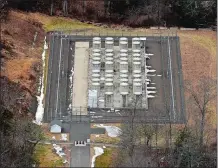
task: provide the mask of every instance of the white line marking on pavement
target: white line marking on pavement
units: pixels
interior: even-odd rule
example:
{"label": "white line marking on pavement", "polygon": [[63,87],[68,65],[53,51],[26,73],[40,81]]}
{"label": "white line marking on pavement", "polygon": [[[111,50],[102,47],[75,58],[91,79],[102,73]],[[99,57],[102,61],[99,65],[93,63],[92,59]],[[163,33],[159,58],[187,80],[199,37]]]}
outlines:
{"label": "white line marking on pavement", "polygon": [[61,60],[62,52],[62,37],[61,39],[61,43],[60,50],[59,63],[59,68],[58,72],[59,70],[58,79],[58,86],[57,91],[56,104],[56,111],[55,109],[56,113],[57,116],[57,113],[58,102],[59,94],[59,85],[60,71]]}
{"label": "white line marking on pavement", "polygon": [[81,165],[81,155],[80,146],[79,149],[79,153],[78,151],[79,155],[79,164],[77,165]]}
{"label": "white line marking on pavement", "polygon": [[170,47],[169,35],[168,37],[168,43],[169,57],[170,58],[169,61],[170,66],[169,64],[170,68],[170,70],[171,74],[170,72],[171,84],[171,88],[172,98],[173,110],[174,116],[173,116],[175,120],[175,111],[174,96],[174,92],[173,83],[172,70],[171,57],[171,53],[170,50],[171,52]]}
{"label": "white line marking on pavement", "polygon": [[[53,112],[51,107],[51,111],[49,107],[50,102],[49,104],[50,98],[50,90],[51,90],[50,86],[52,83],[51,79],[52,77],[52,71],[53,65],[52,67],[53,63],[52,65],[54,54],[54,45],[55,41],[54,43],[55,39],[54,41],[54,35],[52,38],[52,44],[50,43],[51,44],[50,48],[52,45],[52,56],[50,52],[51,59],[49,63],[50,63],[51,67],[50,70],[51,68],[51,74],[49,75],[50,77],[48,81],[49,83],[50,81],[50,85],[48,85],[48,99],[47,104],[48,102],[47,107],[48,107],[47,116],[48,121],[49,119],[48,115],[49,113],[50,110],[50,118],[52,118],[52,114]],[[47,90],[47,86],[45,86],[46,88]],[[48,66],[49,68],[49,65]]]}

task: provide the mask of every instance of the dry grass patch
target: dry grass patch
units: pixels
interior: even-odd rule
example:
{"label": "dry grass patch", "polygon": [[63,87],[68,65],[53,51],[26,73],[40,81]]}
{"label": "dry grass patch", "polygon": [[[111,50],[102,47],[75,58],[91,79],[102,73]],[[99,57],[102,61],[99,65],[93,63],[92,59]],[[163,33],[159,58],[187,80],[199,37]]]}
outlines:
{"label": "dry grass patch", "polygon": [[22,85],[31,90],[32,80],[35,80],[35,73],[32,69],[33,64],[37,63],[38,59],[34,58],[22,58],[20,59],[14,59],[8,60],[5,64],[6,71],[5,71],[1,74],[7,76],[10,80],[14,82],[18,82],[22,83]]}
{"label": "dry grass patch", "polygon": [[[108,123],[106,124],[102,124],[105,126],[115,126],[119,128],[121,128],[121,123],[110,123],[112,124]],[[91,124],[91,128],[99,128],[95,125],[97,124]]]}
{"label": "dry grass patch", "polygon": [[106,132],[105,134],[101,134],[97,135],[97,136],[92,134],[90,137],[91,142],[98,143],[113,144],[118,144],[120,140],[120,138],[118,137],[109,137]]}
{"label": "dry grass patch", "polygon": [[[30,90],[32,94],[37,94],[40,70],[41,70],[41,57],[45,32],[43,30],[40,25],[37,25],[37,22],[31,22],[25,19],[19,18],[19,14],[24,16],[28,13],[15,12],[11,11],[9,14],[7,22],[2,23],[2,40],[4,45],[3,56],[4,59],[3,68],[1,75],[5,75],[12,81],[19,83]],[[34,49],[33,46],[33,42],[34,36],[37,31],[38,34],[36,39]]]}
{"label": "dry grass patch", "polygon": [[[191,81],[194,86],[198,83],[199,80],[205,76],[209,76],[213,78],[216,78],[216,32],[210,31],[180,31],[178,34],[180,38],[180,43],[182,59],[183,76],[185,81],[186,80]],[[209,109],[210,113],[207,116],[207,121],[205,126],[205,130],[208,134],[213,133],[213,136],[217,136],[214,133],[214,129],[216,129],[216,103],[211,103]],[[189,122],[191,125],[196,119],[196,112],[195,111],[186,109]],[[186,99],[187,98],[187,94],[185,94]]]}
{"label": "dry grass patch", "polygon": [[115,157],[118,151],[118,149],[114,148],[104,148],[104,153],[96,158],[95,165],[95,167],[113,167],[113,165],[112,164]]}
{"label": "dry grass patch", "polygon": [[15,81],[19,79],[21,79],[25,80],[29,79],[29,75],[31,71],[31,68],[32,64],[36,62],[38,60],[34,58],[28,58],[30,59],[26,58],[27,59],[23,58],[21,58],[23,59],[15,59],[9,60],[6,64],[6,74],[10,80]]}
{"label": "dry grass patch", "polygon": [[34,154],[34,158],[36,158],[36,159],[39,163],[39,167],[62,167],[64,166],[62,158],[59,157],[59,156],[52,152],[53,147],[51,146],[53,145],[46,145],[38,144],[36,147]]}
{"label": "dry grass patch", "polygon": [[[100,134],[96,135],[92,134],[91,137],[90,136],[92,142],[99,143],[114,144],[118,144],[120,140],[120,138],[118,137],[112,137],[108,136],[108,134],[106,130],[105,129],[105,134]],[[114,124],[104,124],[104,126],[115,126],[119,128],[121,128],[121,123],[114,123],[116,124],[112,123]],[[96,126],[96,124],[92,124],[91,127],[94,128],[100,128]]]}
{"label": "dry grass patch", "polygon": [[180,43],[182,58],[183,70],[184,78],[190,80],[194,82],[197,82],[200,78],[204,76],[208,76],[215,77],[216,75],[216,37],[215,39],[216,34],[215,32],[209,31],[180,31],[178,34],[180,38]]}
{"label": "dry grass patch", "polygon": [[[103,154],[97,157],[96,158],[95,163],[95,167],[111,167],[112,162],[116,155],[118,150],[118,148],[113,148],[109,147],[111,148],[103,148],[104,152]],[[93,157],[95,154],[94,146],[95,147],[99,147],[97,146],[95,146],[91,145],[90,148],[90,162],[91,162]],[[100,147],[102,148],[102,146],[99,146]]]}
{"label": "dry grass patch", "polygon": [[63,30],[69,30],[85,28],[85,29],[92,28],[98,28],[95,26],[90,24],[84,23],[81,22],[75,19],[72,19],[64,17],[50,16],[36,12],[37,13],[26,13],[18,11],[12,11],[12,14],[15,15],[20,18],[29,22],[37,22],[41,23],[46,31]]}

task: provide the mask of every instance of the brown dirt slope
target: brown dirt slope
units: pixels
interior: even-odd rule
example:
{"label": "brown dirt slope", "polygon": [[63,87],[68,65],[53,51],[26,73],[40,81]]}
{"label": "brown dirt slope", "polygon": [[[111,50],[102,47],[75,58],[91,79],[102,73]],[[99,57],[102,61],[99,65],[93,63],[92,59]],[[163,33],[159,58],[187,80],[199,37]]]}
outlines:
{"label": "brown dirt slope", "polygon": [[[41,56],[44,38],[45,34],[42,28],[40,23],[38,23],[32,19],[28,19],[24,20],[12,12],[11,12],[6,22],[2,24],[2,38],[3,48],[2,53],[3,57],[1,61],[2,63],[1,76],[6,76],[12,81],[18,83],[26,88],[28,88],[32,93],[36,94],[37,89],[38,77],[38,73],[40,72],[41,64]],[[35,45],[34,49],[32,47],[34,36],[36,32],[38,33]]]}
{"label": "brown dirt slope", "polygon": [[[22,113],[29,112],[36,112],[33,108],[33,102],[36,103],[35,95],[37,94],[37,90],[39,81],[39,75],[41,72],[41,57],[43,44],[45,33],[41,26],[41,24],[31,19],[24,20],[20,18],[12,12],[10,12],[7,21],[1,24],[1,28],[2,42],[3,48],[1,52],[1,72],[0,76],[1,88],[1,103],[6,107],[11,110]],[[38,33],[34,49],[32,47],[34,35],[37,31]]]}
{"label": "brown dirt slope", "polygon": [[30,91],[26,88],[17,83],[10,81],[7,77],[3,76],[5,77],[0,77],[1,95],[0,104],[4,106],[9,110],[12,111],[16,111],[17,116],[27,115],[27,112],[33,112],[33,109],[30,107],[33,107],[34,98],[30,93]]}

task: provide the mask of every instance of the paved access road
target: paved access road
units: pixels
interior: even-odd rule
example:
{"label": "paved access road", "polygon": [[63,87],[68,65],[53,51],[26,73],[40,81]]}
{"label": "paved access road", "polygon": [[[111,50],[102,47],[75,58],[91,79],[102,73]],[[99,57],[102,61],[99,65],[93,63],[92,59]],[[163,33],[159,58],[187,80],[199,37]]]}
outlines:
{"label": "paved access road", "polygon": [[72,145],[71,149],[72,153],[71,151],[71,156],[70,167],[90,167],[90,145],[84,146],[81,147]]}
{"label": "paved access road", "polygon": [[52,35],[50,38],[50,49],[48,65],[47,80],[46,92],[45,97],[45,105],[44,120],[45,122],[50,121],[55,118],[63,117],[68,115],[68,113],[67,109],[70,103],[70,91],[69,93],[70,87],[70,80],[71,70],[73,66],[73,53],[74,43],[70,41],[70,40],[59,35]]}
{"label": "paved access road", "polygon": [[[75,41],[63,35],[56,35],[54,34],[50,36],[50,44],[49,42],[50,49],[48,65],[47,80],[46,93],[45,98],[45,102],[44,121],[48,122],[54,119],[63,118],[68,119],[71,115],[72,109],[69,109],[69,105],[73,103],[73,90],[74,86],[73,84],[73,80],[77,80],[81,76],[76,76],[76,79],[72,75],[72,69],[74,72],[75,45]],[[71,147],[71,154],[70,167],[90,167],[90,146],[81,147],[77,147],[72,144]],[[91,130],[90,129],[90,124],[88,123],[83,124],[79,124],[71,122],[72,123],[66,123],[69,131],[70,131],[70,142],[78,141],[82,141],[80,140],[86,141],[89,139]],[[77,97],[80,96],[81,87],[80,89],[77,89]],[[83,68],[83,61],[80,66]],[[78,103],[81,100],[77,100]],[[78,99],[83,98],[82,96]]]}
{"label": "paved access road", "polygon": [[[74,144],[72,145],[71,146],[71,156],[70,167],[90,167],[90,147],[89,145],[85,146],[75,146]],[[91,133],[90,123],[85,122],[83,123],[71,123],[70,134],[70,140],[71,142],[80,141],[87,141],[87,139],[90,139],[90,131]]]}

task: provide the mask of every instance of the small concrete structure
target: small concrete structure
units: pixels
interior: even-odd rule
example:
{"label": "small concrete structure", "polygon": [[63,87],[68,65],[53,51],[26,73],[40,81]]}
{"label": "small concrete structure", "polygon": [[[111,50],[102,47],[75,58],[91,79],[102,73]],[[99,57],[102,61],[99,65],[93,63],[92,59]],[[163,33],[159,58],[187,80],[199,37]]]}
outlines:
{"label": "small concrete structure", "polygon": [[107,52],[112,50],[106,50],[105,56],[108,57],[113,57],[114,54],[111,52]]}
{"label": "small concrete structure", "polygon": [[113,61],[113,57],[106,57],[106,61]]}
{"label": "small concrete structure", "polygon": [[127,72],[128,72],[128,62],[127,61],[123,61],[121,62],[120,63],[120,69],[121,73],[123,70]]}
{"label": "small concrete structure", "polygon": [[93,49],[101,49],[101,41],[93,41]]}
{"label": "small concrete structure", "polygon": [[127,95],[129,91],[128,85],[129,86],[127,82],[123,82],[121,83],[120,84],[120,89],[121,95]]}
{"label": "small concrete structure", "polygon": [[88,106],[91,107],[97,107],[97,90],[89,90],[88,102]]}
{"label": "small concrete structure", "polygon": [[98,73],[93,73],[92,76],[93,78],[100,77],[100,74]]}
{"label": "small concrete structure", "polygon": [[105,77],[112,78],[113,76],[113,74],[107,73],[105,76]]}
{"label": "small concrete structure", "polygon": [[114,45],[114,41],[112,37],[109,37],[105,38],[105,49],[112,49],[113,50]]}
{"label": "small concrete structure", "polygon": [[100,86],[100,83],[98,82],[93,82],[92,85],[98,87],[96,86]]}
{"label": "small concrete structure", "polygon": [[133,93],[136,95],[141,95],[142,93],[142,84],[138,82],[134,82],[133,85]]}
{"label": "small concrete structure", "polygon": [[141,70],[141,62],[136,61],[138,62],[134,61],[133,64],[133,70]]}
{"label": "small concrete structure", "polygon": [[120,50],[123,50],[128,51],[128,40],[123,38],[120,38],[119,43]]}
{"label": "small concrete structure", "polygon": [[[128,57],[128,56],[127,52],[121,52],[120,55],[120,57]],[[123,51],[122,49],[121,51]],[[125,50],[124,49],[124,51],[125,51]]]}
{"label": "small concrete structure", "polygon": [[105,52],[108,53],[112,53],[113,51],[113,49],[105,49]]}
{"label": "small concrete structure", "polygon": [[86,146],[86,141],[75,141],[75,146]]}
{"label": "small concrete structure", "polygon": [[50,127],[50,132],[53,133],[61,133],[62,127],[62,122],[59,120],[53,120],[52,122],[51,120]]}
{"label": "small concrete structure", "polygon": [[[98,52],[94,52],[92,55],[94,56],[92,57],[100,57],[102,55]],[[98,50],[97,48],[96,50]]]}
{"label": "small concrete structure", "polygon": [[96,53],[100,53],[102,51],[99,49],[94,49],[92,50],[93,54]]}
{"label": "small concrete structure", "polygon": [[[138,52],[134,52],[133,55],[133,57],[141,57],[140,53]],[[135,50],[133,51],[137,51],[139,50]]]}
{"label": "small concrete structure", "polygon": [[94,61],[100,61],[102,59],[99,57],[94,57],[92,58],[94,63]]}
{"label": "small concrete structure", "polygon": [[106,61],[105,64],[105,69],[108,70],[112,70],[112,72],[114,67],[113,66],[113,62],[111,61]]}

